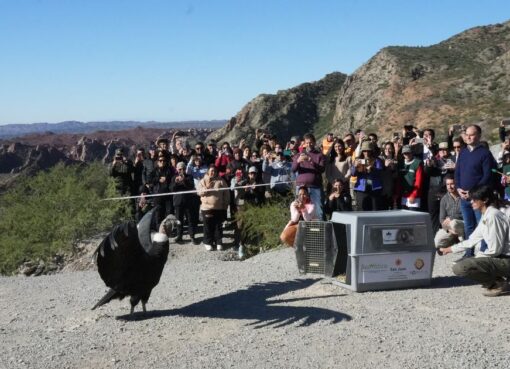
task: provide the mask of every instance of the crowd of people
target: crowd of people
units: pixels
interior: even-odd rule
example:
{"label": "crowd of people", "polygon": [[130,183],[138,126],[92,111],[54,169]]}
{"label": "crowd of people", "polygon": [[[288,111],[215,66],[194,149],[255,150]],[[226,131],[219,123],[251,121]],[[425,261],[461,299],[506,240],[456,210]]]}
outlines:
{"label": "crowd of people", "polygon": [[[434,242],[440,253],[465,252],[464,257],[456,262],[455,273],[479,280],[487,289],[487,295],[497,295],[508,291],[507,275],[501,275],[501,266],[490,268],[477,260],[487,257],[505,260],[510,253],[509,224],[504,201],[510,199],[510,139],[506,121],[502,121],[499,130],[501,152],[494,157],[482,137],[480,125],[452,125],[444,140],[437,142],[434,129],[419,130],[410,123],[381,143],[375,133],[367,133],[360,129],[339,136],[329,132],[319,143],[312,133],[293,137],[285,143],[269,132],[256,130],[253,146],[242,139],[237,143],[197,142],[192,146],[189,137],[159,138],[147,151],[138,147],[134,161],[125,157],[121,149],[117,150],[109,172],[117,179],[118,189],[124,195],[141,195],[134,207],[135,219],[139,219],[154,206],[158,221],[173,213],[180,222],[175,241],[183,241],[184,224],[192,243],[199,244],[195,236],[198,223],[203,221],[204,231],[203,245],[207,251],[222,250],[223,224],[229,214],[231,218],[247,203],[262,206],[268,198],[297,196],[291,204],[291,224],[304,220],[328,220],[335,211],[363,211],[401,209],[429,212],[435,236]],[[491,231],[501,236],[488,238],[480,229],[480,223],[489,228],[485,218],[494,218],[495,211],[505,214],[504,221]],[[238,224],[235,234],[235,247],[243,246]],[[147,194],[172,194],[152,197]]]}

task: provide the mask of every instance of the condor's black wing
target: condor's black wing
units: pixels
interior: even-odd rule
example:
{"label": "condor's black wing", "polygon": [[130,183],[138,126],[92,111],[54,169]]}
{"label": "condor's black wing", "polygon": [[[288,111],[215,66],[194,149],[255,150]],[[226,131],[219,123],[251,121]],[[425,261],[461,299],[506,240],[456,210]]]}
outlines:
{"label": "condor's black wing", "polygon": [[131,287],[136,283],[137,271],[137,266],[143,258],[145,253],[139,241],[137,228],[135,222],[126,222],[114,227],[110,234],[105,238],[99,246],[97,252],[97,261],[98,271],[101,277],[107,286],[119,293],[129,294]]}

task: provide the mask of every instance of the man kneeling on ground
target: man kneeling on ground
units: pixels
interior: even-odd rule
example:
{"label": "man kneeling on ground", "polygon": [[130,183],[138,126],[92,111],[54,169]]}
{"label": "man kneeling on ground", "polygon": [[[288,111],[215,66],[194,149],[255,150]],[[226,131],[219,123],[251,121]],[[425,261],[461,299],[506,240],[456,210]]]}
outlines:
{"label": "man kneeling on ground", "polygon": [[440,200],[440,205],[439,218],[442,228],[437,231],[434,240],[436,248],[445,248],[463,240],[464,230],[464,223],[462,219],[462,214],[460,208],[460,198],[456,188],[454,178],[452,174],[447,174],[444,179],[447,192]]}
{"label": "man kneeling on ground", "polygon": [[[509,292],[508,281],[510,274],[510,253],[509,218],[494,206],[496,198],[489,186],[476,186],[469,191],[472,208],[482,213],[481,219],[476,228],[467,240],[446,248],[439,249],[442,254],[463,252],[470,248],[475,247],[475,256],[463,259],[455,263],[452,269],[455,274],[480,282],[485,289],[484,295],[491,297],[498,296]],[[488,247],[481,242],[483,239]]]}

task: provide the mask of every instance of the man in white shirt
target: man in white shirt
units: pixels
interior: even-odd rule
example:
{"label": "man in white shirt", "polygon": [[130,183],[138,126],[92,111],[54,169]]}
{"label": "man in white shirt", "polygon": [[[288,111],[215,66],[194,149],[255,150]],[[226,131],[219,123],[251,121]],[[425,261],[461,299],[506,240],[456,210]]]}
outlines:
{"label": "man in white shirt", "polygon": [[[483,214],[476,228],[467,240],[446,248],[440,248],[440,254],[458,253],[474,247],[475,251],[475,257],[465,258],[455,263],[452,269],[456,275],[466,277],[481,283],[486,290],[484,296],[493,297],[509,293],[508,279],[510,275],[510,240],[509,235],[510,225],[508,217],[494,206],[495,197],[493,191],[487,186],[475,186],[469,191],[469,195],[473,209],[478,210]],[[485,241],[487,248],[481,248],[481,241]]]}

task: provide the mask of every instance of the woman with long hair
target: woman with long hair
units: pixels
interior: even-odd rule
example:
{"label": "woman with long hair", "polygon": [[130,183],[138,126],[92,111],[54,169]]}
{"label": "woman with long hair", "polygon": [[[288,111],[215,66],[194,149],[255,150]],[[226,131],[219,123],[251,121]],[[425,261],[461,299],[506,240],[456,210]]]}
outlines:
{"label": "woman with long hair", "polygon": [[347,155],[345,151],[345,144],[342,139],[337,139],[334,143],[329,155],[326,161],[325,173],[328,184],[327,193],[329,191],[333,182],[337,179],[341,180],[342,182],[347,183],[351,175],[350,169],[352,164],[351,156]]}

